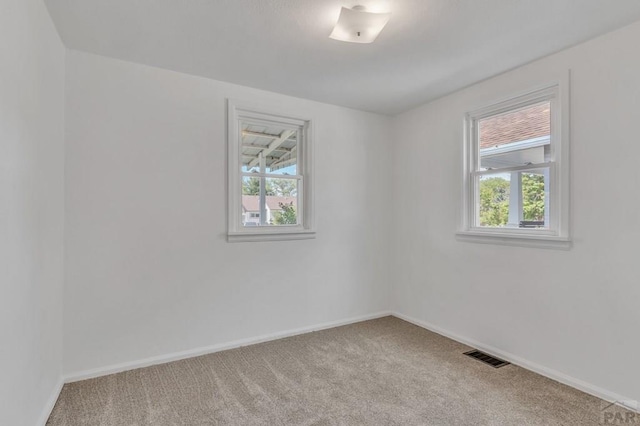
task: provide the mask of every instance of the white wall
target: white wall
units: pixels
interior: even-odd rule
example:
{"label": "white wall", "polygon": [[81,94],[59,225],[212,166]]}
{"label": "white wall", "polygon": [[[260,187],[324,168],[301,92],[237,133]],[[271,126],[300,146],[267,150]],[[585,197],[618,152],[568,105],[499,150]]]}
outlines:
{"label": "white wall", "polygon": [[10,0],[0,3],[0,129],[0,415],[0,425],[34,425],[44,421],[61,385],[62,349],[63,239],[64,211],[63,177],[64,171],[64,66],[65,50],[50,20],[47,10],[41,0]]}
{"label": "white wall", "polygon": [[[387,237],[388,170],[390,118],[288,97],[197,77],[78,52],[70,51],[67,56],[66,249],[65,327],[65,373],[72,375],[90,370],[191,349],[383,311],[388,308]],[[226,229],[226,97],[283,105],[315,121],[317,236],[316,240],[258,243],[226,243]]]}
{"label": "white wall", "polygon": [[[638,246],[640,239],[640,191],[638,123],[640,119],[640,56],[638,50],[640,27],[638,23],[476,85],[401,115],[394,122],[395,132],[403,137],[395,139],[395,205],[407,216],[396,221],[395,253],[394,308],[400,313],[466,339],[472,340],[585,382],[593,389],[598,388],[634,400],[640,400],[640,376],[638,372],[640,309],[640,283],[638,271]],[[572,68],[572,214],[573,248],[569,251],[509,247],[458,242],[455,238],[461,204],[463,115],[466,111],[511,94],[523,91]],[[425,214],[416,221],[410,213],[417,210]]]}

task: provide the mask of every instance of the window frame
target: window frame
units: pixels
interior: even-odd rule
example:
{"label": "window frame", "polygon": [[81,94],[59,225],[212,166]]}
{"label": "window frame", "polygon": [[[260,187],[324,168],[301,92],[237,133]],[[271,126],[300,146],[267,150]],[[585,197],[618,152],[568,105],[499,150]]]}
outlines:
{"label": "window frame", "polygon": [[[228,223],[227,242],[296,240],[315,238],[314,217],[313,174],[313,133],[312,120],[308,118],[301,118],[284,110],[262,105],[228,99],[227,104],[228,119],[227,130],[227,170],[228,180],[227,185]],[[270,122],[288,127],[297,127],[299,131],[297,167],[297,175],[290,178],[297,179],[301,184],[298,188],[298,204],[297,208],[299,221],[298,225],[256,226],[242,226],[242,177],[247,174],[242,171],[242,152],[241,148],[242,138],[241,125],[242,121]],[[276,176],[287,179],[287,175]],[[256,177],[262,177],[260,173]]]}
{"label": "window frame", "polygon": [[[463,196],[460,227],[456,235],[459,240],[473,242],[547,248],[569,249],[571,244],[569,229],[569,76],[566,80],[553,82],[497,102],[488,103],[465,114],[464,127]],[[550,158],[548,162],[514,167],[508,167],[487,171],[481,171],[478,122],[483,119],[532,106],[544,102],[550,102],[551,108]],[[541,171],[549,168],[549,205],[545,206],[549,211],[549,227],[536,229],[527,228],[495,227],[480,226],[478,222],[479,216],[478,208],[479,176],[520,171]]]}

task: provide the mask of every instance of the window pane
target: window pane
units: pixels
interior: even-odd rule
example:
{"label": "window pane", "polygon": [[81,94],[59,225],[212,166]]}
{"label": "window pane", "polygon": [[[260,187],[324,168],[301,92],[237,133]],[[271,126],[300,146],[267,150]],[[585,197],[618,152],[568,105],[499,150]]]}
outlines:
{"label": "window pane", "polygon": [[507,173],[497,173],[478,177],[478,214],[477,223],[482,227],[540,228],[549,228],[547,212],[549,199],[548,187],[548,169],[539,169],[531,171],[522,171]]}
{"label": "window pane", "polygon": [[507,225],[509,218],[510,186],[511,174],[507,173],[487,176],[481,176],[479,179],[479,195],[478,199],[479,205],[479,225],[483,227],[503,227]]}
{"label": "window pane", "polygon": [[260,196],[261,178],[252,176],[243,176],[242,181],[242,207],[241,212],[242,218],[241,218],[243,226],[260,226],[261,222]]}
{"label": "window pane", "polygon": [[[298,188],[300,184],[298,179],[276,178],[264,178],[253,176],[243,176],[242,205],[242,220],[243,226],[270,226],[293,225],[298,224]],[[265,191],[264,204],[261,204],[260,189],[264,185]]]}
{"label": "window pane", "polygon": [[545,187],[545,173],[536,171],[535,173],[531,172],[521,172],[521,178],[523,213],[523,219],[520,224],[521,227],[530,228],[549,228],[548,220],[545,221],[548,199],[548,188]]}
{"label": "window pane", "polygon": [[268,220],[268,224],[276,226],[281,225],[294,225],[298,224],[298,188],[299,182],[297,179],[275,178],[265,178],[267,191],[266,203]]}
{"label": "window pane", "polygon": [[480,166],[481,170],[487,170],[531,164],[540,164],[550,160],[550,135],[551,125],[550,114],[551,106],[549,102],[545,102],[517,110],[485,118],[478,121],[478,132],[480,160]]}
{"label": "window pane", "polygon": [[261,178],[257,176],[242,176],[242,195],[253,195],[257,196],[260,194]]}
{"label": "window pane", "polygon": [[[242,129],[242,172],[256,172],[289,175],[298,175],[297,163],[298,137],[300,132],[296,129],[287,128],[273,124],[267,123],[263,124],[241,123]],[[264,169],[261,169],[261,158],[264,158]]]}

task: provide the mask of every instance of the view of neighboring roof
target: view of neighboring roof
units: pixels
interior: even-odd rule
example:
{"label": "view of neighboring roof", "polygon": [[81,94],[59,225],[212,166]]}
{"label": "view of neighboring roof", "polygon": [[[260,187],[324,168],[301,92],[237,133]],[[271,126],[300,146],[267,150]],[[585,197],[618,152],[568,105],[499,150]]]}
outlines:
{"label": "view of neighboring roof", "polygon": [[[270,196],[266,196],[266,204],[269,210],[281,210],[280,203],[287,204],[293,203],[294,207],[297,205],[297,197]],[[260,212],[259,196],[257,195],[242,195],[242,207],[245,212]]]}
{"label": "view of neighboring roof", "polygon": [[491,117],[479,121],[480,141],[480,149],[489,148],[550,135],[550,105],[547,101],[546,103],[536,105],[522,109],[517,111]]}

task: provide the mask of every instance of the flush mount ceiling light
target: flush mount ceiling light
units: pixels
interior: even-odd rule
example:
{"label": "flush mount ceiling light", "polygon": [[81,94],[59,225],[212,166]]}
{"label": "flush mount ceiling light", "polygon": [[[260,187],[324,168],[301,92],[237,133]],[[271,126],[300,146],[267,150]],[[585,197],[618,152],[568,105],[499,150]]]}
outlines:
{"label": "flush mount ceiling light", "polygon": [[390,17],[391,13],[376,13],[366,11],[365,6],[356,6],[351,9],[342,7],[340,15],[335,27],[330,36],[333,39],[347,42],[360,43],[370,43],[375,40],[387,23]]}

